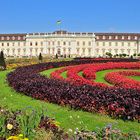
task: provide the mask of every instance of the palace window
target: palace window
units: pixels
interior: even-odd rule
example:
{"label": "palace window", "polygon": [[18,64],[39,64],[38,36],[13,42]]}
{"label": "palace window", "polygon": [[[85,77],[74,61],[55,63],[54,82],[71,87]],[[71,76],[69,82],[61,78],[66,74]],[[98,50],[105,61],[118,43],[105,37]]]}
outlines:
{"label": "palace window", "polygon": [[66,48],[63,48],[63,52],[65,55],[66,51]]}
{"label": "palace window", "polygon": [[118,42],[115,42],[115,46],[118,46]]}
{"label": "palace window", "polygon": [[91,46],[91,42],[89,41],[88,45]]}
{"label": "palace window", "polygon": [[55,48],[52,48],[52,53],[54,56],[55,52]]}
{"label": "palace window", "polygon": [[118,49],[114,49],[116,55],[117,53],[118,55]]}
{"label": "palace window", "polygon": [[35,48],[36,56],[38,53],[38,48]]}
{"label": "palace window", "polygon": [[124,46],[124,42],[122,42],[122,46]]}
{"label": "palace window", "polygon": [[4,37],[2,35],[1,39],[4,40]]}
{"label": "palace window", "polygon": [[113,45],[111,44],[113,43],[109,42],[109,46]]}
{"label": "palace window", "polygon": [[88,48],[88,54],[91,55],[91,48]]}
{"label": "palace window", "polygon": [[24,50],[23,48],[24,56],[26,55],[26,49],[24,47]]}
{"label": "palace window", "polygon": [[99,49],[96,49],[97,56],[99,53]]}
{"label": "palace window", "polygon": [[18,42],[18,46],[20,46],[20,42]]}
{"label": "palace window", "polygon": [[38,43],[36,41],[35,46],[38,46]]}
{"label": "palace window", "polygon": [[128,54],[130,55],[130,49],[127,49]]}
{"label": "palace window", "polygon": [[96,45],[99,46],[99,42],[96,42]]}
{"label": "palace window", "polygon": [[43,46],[43,42],[41,42],[41,46]]}
{"label": "palace window", "polygon": [[96,36],[97,41],[99,38],[99,36]]}
{"label": "palace window", "polygon": [[19,47],[18,51],[18,55],[20,55],[20,51],[21,49]]}
{"label": "palace window", "polygon": [[106,38],[104,35],[103,37],[104,41]]}
{"label": "palace window", "polygon": [[110,41],[112,38],[112,36],[109,36]]}
{"label": "palace window", "polygon": [[79,46],[79,40],[77,43],[77,46]]}
{"label": "palace window", "polygon": [[137,40],[137,36],[135,36],[135,40]]}
{"label": "palace window", "polygon": [[2,46],[4,46],[4,43],[2,43]]}
{"label": "palace window", "polygon": [[128,46],[130,47],[130,42],[128,42]]}
{"label": "palace window", "polygon": [[7,40],[10,40],[10,38],[11,37],[7,36]]}
{"label": "palace window", "polygon": [[105,42],[103,42],[103,46],[105,46]]}
{"label": "palace window", "polygon": [[20,38],[22,37],[18,36],[18,40],[22,39]]}
{"label": "palace window", "polygon": [[60,41],[58,41],[58,46],[60,46]]}
{"label": "palace window", "polygon": [[85,46],[85,41],[83,41],[83,46]]}
{"label": "palace window", "polygon": [[30,42],[30,46],[32,46],[32,42]]}
{"label": "palace window", "polygon": [[63,42],[63,45],[66,45],[66,42]]}
{"label": "palace window", "polygon": [[15,40],[15,37],[13,35],[12,40]]}
{"label": "palace window", "polygon": [[84,55],[85,53],[85,48],[82,48],[82,51]]}
{"label": "palace window", "polygon": [[131,36],[128,36],[128,40],[132,39],[131,38]]}
{"label": "palace window", "polygon": [[121,53],[123,54],[124,53],[124,49],[121,49]]}
{"label": "palace window", "polygon": [[7,43],[7,46],[9,46],[9,43]]}
{"label": "palace window", "polygon": [[112,49],[108,49],[108,52],[111,53],[112,51]]}
{"label": "palace window", "polygon": [[122,36],[123,41],[124,40],[124,36]]}

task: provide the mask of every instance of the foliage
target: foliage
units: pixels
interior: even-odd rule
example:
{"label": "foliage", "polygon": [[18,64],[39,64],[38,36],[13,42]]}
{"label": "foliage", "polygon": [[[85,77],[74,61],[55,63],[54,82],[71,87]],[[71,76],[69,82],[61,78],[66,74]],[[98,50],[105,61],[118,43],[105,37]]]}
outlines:
{"label": "foliage", "polygon": [[0,66],[3,67],[1,68],[5,70],[6,68],[6,64],[3,51],[1,51],[0,56]]}
{"label": "foliage", "polygon": [[[67,82],[62,81],[55,79],[49,79],[45,77],[38,74],[40,72],[50,68],[63,66],[70,65],[75,65],[79,63],[83,63],[83,61],[77,62],[74,61],[72,62],[48,63],[44,64],[40,64],[16,69],[15,71],[8,75],[8,79],[9,83],[16,91],[25,93],[27,95],[37,99],[43,100],[62,105],[68,105],[72,108],[78,109],[82,109],[86,111],[93,112],[99,112],[104,114],[108,114],[112,116],[126,120],[126,119],[135,120],[135,119],[139,120],[140,114],[140,109],[138,105],[139,103],[140,105],[139,94],[139,90],[135,89],[128,88],[128,89],[120,87],[108,87],[107,85],[94,83],[92,86],[88,85],[91,81],[84,79],[79,79],[75,72],[79,71],[80,67],[76,68],[72,71],[68,73],[68,76],[72,78],[69,78],[74,81],[72,84]],[[95,71],[107,69],[112,68],[131,68],[135,69],[140,67],[139,63],[108,63],[106,64],[102,64],[97,67],[96,67]],[[74,83],[76,80],[76,84],[80,85],[76,87]],[[115,109],[109,109],[111,108],[109,107],[113,108]],[[82,64],[81,67],[83,66]]]}
{"label": "foliage", "polygon": [[39,61],[42,62],[43,58],[41,52],[39,55]]}
{"label": "foliage", "polygon": [[30,106],[36,110],[41,111],[43,107],[44,108],[47,108],[47,115],[52,118],[60,122],[60,126],[66,131],[70,128],[73,130],[74,130],[78,127],[79,128],[83,128],[87,130],[96,130],[97,128],[97,126],[101,128],[104,127],[105,124],[113,123],[114,124],[118,124],[114,127],[118,128],[124,132],[128,132],[132,131],[137,132],[140,134],[140,130],[139,123],[136,122],[138,121],[125,121],[118,119],[117,120],[107,116],[108,115],[101,115],[97,113],[91,113],[85,112],[81,110],[72,110],[68,107],[60,106],[55,104],[47,103],[49,102],[44,102],[37,100],[35,100],[27,96],[23,96],[23,95],[16,92],[9,87],[5,79],[6,79],[6,75],[10,72],[8,71],[4,71],[0,73],[0,94],[1,106],[6,106],[10,111],[11,109],[16,111],[17,109],[20,110],[27,107],[27,105]]}
{"label": "foliage", "polygon": [[[46,115],[43,112],[40,114],[33,110],[30,110],[30,108],[22,109],[24,110],[13,111],[9,111],[5,109],[1,108],[0,113],[0,127],[1,125],[0,132],[0,137],[3,138],[8,138],[8,140],[12,140],[17,138],[23,140],[21,139],[27,140],[26,136],[27,137],[30,139],[32,139],[34,138],[36,134],[35,135],[36,130],[35,130],[38,126],[40,124],[42,115]],[[21,134],[23,135],[18,135]]]}

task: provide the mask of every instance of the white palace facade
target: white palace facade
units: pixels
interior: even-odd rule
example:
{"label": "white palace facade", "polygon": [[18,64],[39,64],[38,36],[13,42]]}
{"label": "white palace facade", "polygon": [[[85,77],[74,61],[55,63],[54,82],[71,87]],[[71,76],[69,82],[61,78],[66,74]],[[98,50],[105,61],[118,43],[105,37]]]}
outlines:
{"label": "white palace facade", "polygon": [[99,56],[103,57],[107,54],[105,53],[108,52],[114,55],[119,54],[125,54],[129,55],[138,54],[140,53],[140,33],[78,33],[63,31],[56,31],[52,33],[40,33],[18,34],[0,34],[0,51],[3,51],[6,57],[29,57],[38,56],[40,52],[41,54],[45,56],[54,56],[57,54],[62,56],[67,55],[65,56],[78,57],[99,57]]}

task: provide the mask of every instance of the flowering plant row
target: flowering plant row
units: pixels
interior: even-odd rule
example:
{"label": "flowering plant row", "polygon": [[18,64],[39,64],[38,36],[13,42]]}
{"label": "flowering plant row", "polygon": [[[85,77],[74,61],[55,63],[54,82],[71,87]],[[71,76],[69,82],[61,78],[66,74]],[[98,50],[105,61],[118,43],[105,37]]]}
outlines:
{"label": "flowering plant row", "polygon": [[[14,71],[10,73],[7,77],[9,83],[15,90],[19,92],[37,99],[43,100],[62,105],[68,105],[73,108],[78,109],[82,109],[86,111],[93,112],[99,112],[108,114],[112,116],[124,118],[122,119],[129,119],[133,120],[136,119],[140,120],[140,91],[136,89],[117,87],[110,88],[107,86],[99,87],[101,86],[91,85],[87,85],[86,81],[84,85],[75,86],[75,84],[60,80],[56,79],[50,79],[40,75],[39,72],[52,68],[65,66],[76,65],[84,63],[87,63],[84,61],[73,61],[69,62],[65,62],[49,63],[40,64],[29,66],[18,68]],[[97,68],[96,66],[96,71],[102,69],[106,69],[103,67],[108,66],[108,68],[113,68],[111,67],[115,66],[115,69],[119,64],[119,67],[124,68],[139,68],[140,64],[140,63],[108,63],[104,64],[100,64]],[[74,67],[74,72],[80,71],[79,67],[77,71]],[[70,78],[73,74],[73,72],[71,76],[69,72],[69,76]],[[90,67],[89,63],[87,65]]]}
{"label": "flowering plant row", "polygon": [[[92,64],[85,64],[74,66],[69,66],[56,71],[51,74],[51,76],[52,78],[64,80],[62,76],[60,74],[65,71],[67,71],[67,77],[65,80],[75,84],[78,85],[88,84],[89,85],[103,87],[107,87],[107,85],[102,83],[97,83],[92,80],[95,80],[96,78],[96,72],[109,69],[138,69],[140,68],[140,64],[139,62],[135,63],[125,63],[127,62],[116,63],[108,62],[110,63]],[[140,75],[139,72],[134,71],[124,71],[122,72],[118,72],[110,73],[105,76],[106,81],[107,81],[110,83],[115,85],[116,86],[120,86],[124,88],[133,88],[140,89],[139,82],[131,79],[125,78],[125,76],[131,76],[135,75],[139,76]],[[83,73],[83,77],[79,76],[78,73],[82,71]]]}
{"label": "flowering plant row", "polygon": [[129,88],[133,89],[132,88],[140,90],[140,82],[132,79],[130,78],[125,77],[128,76],[140,76],[140,72],[132,71],[120,71],[118,72],[114,72],[108,73],[105,77],[106,81],[108,81],[110,83],[116,85],[114,86],[119,86],[125,88]]}

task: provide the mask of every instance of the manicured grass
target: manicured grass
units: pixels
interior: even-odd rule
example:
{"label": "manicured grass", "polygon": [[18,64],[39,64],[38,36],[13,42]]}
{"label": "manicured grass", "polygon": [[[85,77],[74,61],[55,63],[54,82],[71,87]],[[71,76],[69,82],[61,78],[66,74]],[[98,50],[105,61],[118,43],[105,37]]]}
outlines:
{"label": "manicured grass", "polygon": [[129,76],[129,78],[139,81],[140,81],[140,76]]}
{"label": "manicured grass", "polygon": [[115,126],[114,127],[118,128],[124,132],[136,131],[140,136],[140,127],[139,123],[135,122],[131,122],[113,119],[105,115],[103,115],[79,111],[72,110],[67,107],[62,107],[54,104],[43,102],[44,101],[35,100],[27,96],[20,94],[16,92],[10,87],[8,85],[6,81],[6,75],[10,72],[8,71],[3,71],[5,72],[0,72],[0,106],[5,106],[10,109],[15,110],[19,109],[23,109],[27,107],[31,107],[39,111],[42,109],[47,108],[47,112],[48,116],[52,117],[56,119],[56,121],[60,122],[60,126],[66,130],[67,130],[70,128],[74,130],[76,128],[85,128],[90,130],[94,130],[100,128],[101,128],[108,124],[112,124]]}
{"label": "manicured grass", "polygon": [[[100,71],[96,73],[96,80],[94,81],[104,83],[110,85],[112,84],[110,84],[104,79],[105,75],[109,72],[119,71],[123,70],[123,71],[127,69],[115,69],[111,70],[106,70]],[[131,78],[135,80],[140,80],[140,76],[129,76],[129,78]],[[135,71],[140,71],[140,70],[132,70]]]}
{"label": "manicured grass", "polygon": [[[110,72],[118,71],[123,70],[123,71],[127,69],[114,69],[112,70],[105,70],[97,72],[96,73],[96,78],[95,82],[105,83],[106,84],[112,86],[111,84],[107,82],[104,78],[107,73]],[[46,71],[42,72],[42,74],[48,76],[46,77],[50,77],[50,74],[56,70],[63,68],[64,67],[59,67],[61,68],[56,68],[50,69]],[[140,76],[129,76],[129,78],[131,78],[135,80],[140,81]],[[62,71],[61,75],[63,78],[67,78],[67,71],[63,72]],[[82,74],[84,73],[82,71],[77,74],[80,76],[84,76]],[[140,70],[132,70],[135,71],[140,71]]]}

